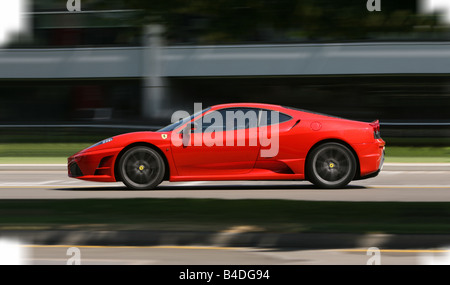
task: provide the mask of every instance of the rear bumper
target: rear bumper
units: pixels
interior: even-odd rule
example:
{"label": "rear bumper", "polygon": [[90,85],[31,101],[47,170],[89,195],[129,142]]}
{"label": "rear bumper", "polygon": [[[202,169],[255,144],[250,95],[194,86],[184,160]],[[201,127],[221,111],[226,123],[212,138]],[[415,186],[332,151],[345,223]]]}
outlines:
{"label": "rear bumper", "polygon": [[381,171],[381,169],[378,170],[372,173],[368,174],[364,176],[359,176],[354,179],[355,180],[361,180],[371,178],[378,176],[378,175]]}
{"label": "rear bumper", "polygon": [[366,144],[358,144],[353,146],[359,158],[360,170],[355,180],[360,179],[364,179],[373,177],[377,176],[382,169],[384,163],[385,157],[385,142],[381,139],[376,139],[375,142]]}
{"label": "rear bumper", "polygon": [[114,163],[118,153],[120,152],[120,149],[107,149],[109,150],[104,150],[88,152],[82,152],[74,155],[68,158],[68,176],[74,178],[91,181],[106,182],[115,182],[116,180],[114,170]]}

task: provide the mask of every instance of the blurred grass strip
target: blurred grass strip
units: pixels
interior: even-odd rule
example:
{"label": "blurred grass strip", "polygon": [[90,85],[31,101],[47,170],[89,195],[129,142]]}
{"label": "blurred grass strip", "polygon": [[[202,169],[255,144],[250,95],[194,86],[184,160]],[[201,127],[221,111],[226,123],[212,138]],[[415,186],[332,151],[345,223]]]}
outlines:
{"label": "blurred grass strip", "polygon": [[71,155],[93,144],[89,143],[5,143],[0,145],[0,158],[15,157],[64,157],[66,158]]}
{"label": "blurred grass strip", "polygon": [[0,164],[66,164],[67,162],[67,157],[0,157]]}
{"label": "blurred grass strip", "polygon": [[21,229],[34,228],[57,229],[110,229],[119,230],[124,229],[147,230],[193,230],[222,231],[241,226],[267,232],[304,232],[347,233],[379,233],[450,234],[450,203],[406,202],[331,202],[275,200],[232,200],[210,199],[75,199],[71,200],[0,200],[0,229]]}
{"label": "blurred grass strip", "polygon": [[386,149],[386,162],[409,163],[450,163],[450,147],[413,147],[387,146]]}

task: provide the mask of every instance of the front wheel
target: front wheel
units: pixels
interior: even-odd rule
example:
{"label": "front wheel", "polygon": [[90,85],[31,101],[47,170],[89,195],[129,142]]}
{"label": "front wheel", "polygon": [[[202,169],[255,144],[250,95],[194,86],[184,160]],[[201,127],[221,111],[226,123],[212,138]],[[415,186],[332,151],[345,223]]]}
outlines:
{"label": "front wheel", "polygon": [[321,188],[340,188],[344,187],[354,178],[356,171],[356,160],[352,152],[345,146],[339,143],[326,143],[314,149],[311,153],[307,161],[306,167],[307,177],[312,183]]}
{"label": "front wheel", "polygon": [[126,151],[119,161],[119,170],[123,183],[129,188],[138,190],[153,189],[160,184],[164,176],[165,170],[165,165],[163,160],[158,152],[152,148],[141,146],[137,146]]}

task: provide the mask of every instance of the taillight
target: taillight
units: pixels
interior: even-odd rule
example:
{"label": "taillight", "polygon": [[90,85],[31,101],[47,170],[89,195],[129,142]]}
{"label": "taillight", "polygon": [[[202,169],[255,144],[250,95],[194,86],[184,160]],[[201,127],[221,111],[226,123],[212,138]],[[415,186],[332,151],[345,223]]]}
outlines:
{"label": "taillight", "polygon": [[380,125],[379,120],[377,120],[371,123],[368,123],[373,127],[374,133],[374,138],[377,139],[381,139],[380,132]]}

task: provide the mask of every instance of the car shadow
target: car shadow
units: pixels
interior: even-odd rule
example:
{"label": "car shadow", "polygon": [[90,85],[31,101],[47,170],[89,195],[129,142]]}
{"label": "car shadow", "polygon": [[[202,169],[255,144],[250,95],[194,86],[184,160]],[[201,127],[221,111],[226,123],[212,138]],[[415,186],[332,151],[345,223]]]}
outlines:
{"label": "car shadow", "polygon": [[367,187],[359,185],[349,185],[344,188],[336,189],[321,189],[313,185],[304,184],[294,185],[273,184],[269,185],[242,185],[238,184],[206,185],[177,185],[160,185],[151,190],[131,190],[124,186],[110,186],[88,187],[81,187],[59,188],[52,189],[50,190],[63,191],[127,191],[131,192],[154,191],[183,191],[190,190],[201,191],[224,190],[253,190],[257,191],[262,190],[292,190],[296,191],[301,190],[334,191],[341,190],[355,190],[368,189]]}

